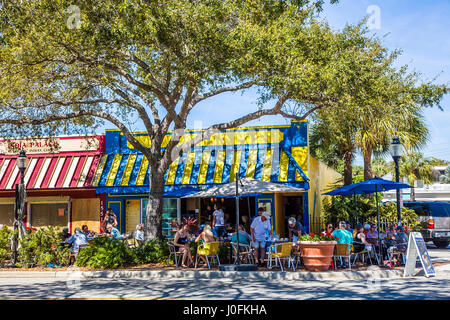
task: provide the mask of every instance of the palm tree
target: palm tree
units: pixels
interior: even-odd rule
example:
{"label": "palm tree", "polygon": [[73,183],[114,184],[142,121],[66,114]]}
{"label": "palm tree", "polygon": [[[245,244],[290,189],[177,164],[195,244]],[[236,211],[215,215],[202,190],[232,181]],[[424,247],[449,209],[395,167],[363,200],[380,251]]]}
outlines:
{"label": "palm tree", "polygon": [[[417,180],[422,180],[426,184],[432,184],[432,166],[433,168],[432,160],[424,157],[422,153],[416,152],[408,152],[400,158],[399,164],[400,176],[406,178],[409,185],[414,186],[414,182]],[[411,200],[414,201],[415,197],[414,188],[411,188]],[[395,171],[393,162],[390,163],[391,171],[393,172]]]}
{"label": "palm tree", "polygon": [[364,118],[362,128],[357,134],[356,141],[363,155],[364,161],[364,180],[372,178],[374,174],[372,166],[372,155],[384,155],[388,152],[391,139],[394,135],[398,136],[404,147],[408,150],[418,150],[425,145],[428,139],[429,132],[426,126],[422,108],[414,104],[410,104],[394,108],[390,107],[378,108],[378,112],[367,113],[362,117]]}

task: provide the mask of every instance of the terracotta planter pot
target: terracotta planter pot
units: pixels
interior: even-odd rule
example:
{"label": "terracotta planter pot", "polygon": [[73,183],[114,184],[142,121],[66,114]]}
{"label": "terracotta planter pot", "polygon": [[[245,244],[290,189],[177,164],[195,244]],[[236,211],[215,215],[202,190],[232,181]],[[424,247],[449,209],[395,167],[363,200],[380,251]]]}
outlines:
{"label": "terracotta planter pot", "polygon": [[335,244],[336,246],[336,241],[300,241],[296,243],[300,248],[301,256],[303,260],[305,267],[310,271],[327,271],[329,268],[332,260]]}

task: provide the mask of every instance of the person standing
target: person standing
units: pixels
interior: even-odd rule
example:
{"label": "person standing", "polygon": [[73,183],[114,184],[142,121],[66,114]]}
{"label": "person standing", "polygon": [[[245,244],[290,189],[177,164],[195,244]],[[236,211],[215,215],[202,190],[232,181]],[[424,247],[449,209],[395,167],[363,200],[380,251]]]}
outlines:
{"label": "person standing", "polygon": [[223,238],[225,235],[225,226],[224,213],[222,209],[216,204],[214,206],[213,218],[213,222],[212,225],[216,233],[219,238]]}
{"label": "person standing", "polygon": [[288,220],[289,240],[296,243],[298,239],[302,234],[303,236],[303,231],[304,229],[302,224],[293,217],[289,218]]}
{"label": "person standing", "polygon": [[272,232],[268,214],[264,212],[264,214],[255,218],[251,225],[252,246],[255,250],[255,259],[258,263],[259,266],[263,266],[265,253],[266,237],[267,231],[272,237]]}
{"label": "person standing", "polygon": [[115,214],[112,209],[108,208],[106,215],[102,223],[102,227],[106,232],[106,228],[107,224],[111,224],[114,228],[116,228],[118,224],[117,222],[117,218]]}

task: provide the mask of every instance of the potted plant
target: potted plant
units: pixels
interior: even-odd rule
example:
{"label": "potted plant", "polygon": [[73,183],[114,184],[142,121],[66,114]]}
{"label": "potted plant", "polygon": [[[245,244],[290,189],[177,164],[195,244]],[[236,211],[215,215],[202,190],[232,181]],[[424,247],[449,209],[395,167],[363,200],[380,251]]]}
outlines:
{"label": "potted plant", "polygon": [[300,254],[303,260],[305,267],[310,271],[325,271],[329,269],[332,259],[337,238],[327,236],[317,235],[311,232],[311,234],[299,237],[297,244],[300,249]]}

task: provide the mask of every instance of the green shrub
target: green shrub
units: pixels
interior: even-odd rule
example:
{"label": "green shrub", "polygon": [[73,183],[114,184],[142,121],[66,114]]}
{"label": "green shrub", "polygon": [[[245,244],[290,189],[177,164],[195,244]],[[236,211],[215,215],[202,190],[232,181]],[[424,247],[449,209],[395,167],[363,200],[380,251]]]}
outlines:
{"label": "green shrub", "polygon": [[133,250],[136,257],[136,262],[144,264],[147,263],[160,263],[167,262],[169,254],[169,249],[167,245],[166,241],[161,240],[157,239],[151,239],[153,240],[148,240],[142,245]]}
{"label": "green shrub", "polygon": [[5,262],[5,261],[10,259],[11,255],[11,245],[10,238],[12,235],[12,233],[7,226],[4,226],[4,227],[0,229],[0,266],[2,266]]}
{"label": "green shrub", "polygon": [[20,245],[18,251],[18,266],[27,267],[34,265],[45,266],[49,264],[64,265],[68,263],[69,259],[69,248],[61,248],[61,234],[58,230],[58,228],[52,227],[42,228],[32,233],[27,233],[20,242]]}
{"label": "green shrub", "polygon": [[106,237],[101,237],[89,243],[89,246],[80,250],[75,264],[82,267],[101,268],[117,268],[127,266],[135,263],[137,259],[135,253],[130,249],[127,246],[123,240]]}

